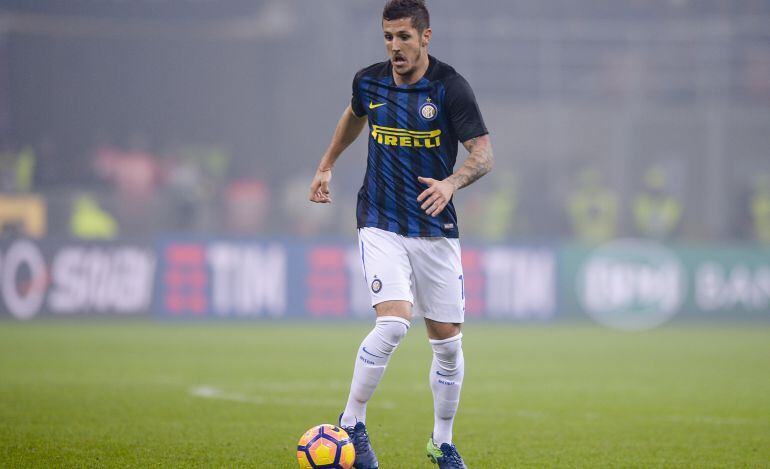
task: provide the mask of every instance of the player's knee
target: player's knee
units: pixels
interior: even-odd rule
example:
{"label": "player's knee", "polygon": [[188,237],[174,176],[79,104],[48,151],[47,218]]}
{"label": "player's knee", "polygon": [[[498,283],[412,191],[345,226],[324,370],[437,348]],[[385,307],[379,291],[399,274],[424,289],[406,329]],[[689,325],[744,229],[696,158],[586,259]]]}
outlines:
{"label": "player's knee", "polygon": [[393,316],[402,318],[409,322],[412,316],[411,306],[410,302],[401,300],[389,300],[376,304],[374,307],[379,318],[380,317],[388,317]]}
{"label": "player's knee", "polygon": [[410,324],[410,322],[400,317],[392,316],[383,316],[376,319],[375,331],[388,350],[383,350],[383,352],[388,354],[392,353],[405,336],[408,331]]}
{"label": "player's knee", "polygon": [[434,355],[439,366],[446,371],[453,373],[459,369],[463,361],[462,348],[462,332],[456,336],[441,340],[430,340]]}

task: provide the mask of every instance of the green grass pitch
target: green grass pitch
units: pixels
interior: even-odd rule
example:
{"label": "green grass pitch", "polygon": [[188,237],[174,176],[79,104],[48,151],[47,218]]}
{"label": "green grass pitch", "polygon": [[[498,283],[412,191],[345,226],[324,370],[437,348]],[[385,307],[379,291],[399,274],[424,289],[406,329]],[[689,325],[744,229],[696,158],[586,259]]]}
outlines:
{"label": "green grass pitch", "polygon": [[[334,423],[345,402],[356,349],[369,324],[311,323],[166,324],[102,321],[77,323],[68,322],[0,323],[0,467],[233,467],[296,468],[296,442],[305,429],[320,423]],[[770,467],[770,327],[669,327],[645,333],[621,333],[590,326],[543,327],[472,323],[465,328],[466,373],[460,410],[455,425],[455,442],[470,468],[548,467],[623,468],[672,467]],[[368,427],[383,469],[432,467],[423,451],[432,427],[432,398],[426,381],[431,356],[424,329],[417,321],[394,357],[368,409]]]}

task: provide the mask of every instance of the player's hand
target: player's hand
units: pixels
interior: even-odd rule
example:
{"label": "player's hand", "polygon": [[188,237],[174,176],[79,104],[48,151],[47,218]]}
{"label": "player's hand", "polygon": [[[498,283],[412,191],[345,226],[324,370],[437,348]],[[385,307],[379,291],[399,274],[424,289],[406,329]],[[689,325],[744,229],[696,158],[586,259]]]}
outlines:
{"label": "player's hand", "polygon": [[332,175],[331,169],[322,170],[319,168],[316,172],[311,184],[310,191],[309,200],[316,203],[331,203],[332,201],[330,193],[329,185]]}
{"label": "player's hand", "polygon": [[446,181],[441,181],[430,178],[418,177],[418,181],[429,186],[426,190],[425,190],[417,197],[417,201],[422,203],[421,209],[433,218],[440,214],[449,202],[455,190],[454,185]]}

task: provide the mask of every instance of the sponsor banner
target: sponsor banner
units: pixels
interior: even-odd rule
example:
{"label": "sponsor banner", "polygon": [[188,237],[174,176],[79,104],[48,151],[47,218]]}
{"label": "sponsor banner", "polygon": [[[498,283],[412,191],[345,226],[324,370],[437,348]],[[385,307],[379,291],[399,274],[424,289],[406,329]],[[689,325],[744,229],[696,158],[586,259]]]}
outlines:
{"label": "sponsor banner", "polygon": [[560,293],[566,311],[586,314],[602,325],[623,330],[641,330],[656,327],[676,316],[693,318],[716,317],[728,319],[762,318],[770,319],[770,251],[751,247],[707,246],[665,246],[651,241],[635,240],[617,240],[597,247],[567,246],[561,254],[560,274],[562,289]]}
{"label": "sponsor banner", "polygon": [[272,242],[213,240],[209,241],[169,240],[159,243],[158,256],[159,261],[154,309],[161,317],[174,318],[249,318],[286,316],[288,311],[288,288],[289,250],[284,243]]}
{"label": "sponsor banner", "polygon": [[[360,253],[355,244],[345,242],[307,243],[263,240],[191,239],[168,239],[159,241],[152,247],[126,242],[102,242],[94,243],[45,241],[41,242],[18,239],[0,245],[0,317],[27,319],[48,316],[81,317],[85,315],[143,315],[151,312],[163,319],[335,318],[373,318],[369,290],[364,281]],[[501,246],[485,248],[470,246],[463,249],[463,293],[468,317],[520,320],[549,320],[555,316],[557,305],[557,256],[551,247]]]}
{"label": "sponsor banner", "polygon": [[[254,318],[371,318],[370,285],[365,285],[359,249],[350,242],[295,242],[279,240],[167,239],[150,246],[125,241],[93,243],[17,240],[0,243],[0,317],[16,318],[144,315],[153,311],[157,317],[186,319],[207,318],[249,319]],[[468,317],[524,321],[547,321],[558,317],[568,319],[590,318],[609,327],[626,330],[650,329],[675,318],[770,319],[770,248],[718,246],[667,246],[643,240],[618,240],[594,248],[569,244],[558,250],[549,246],[500,245],[496,246],[463,245],[463,293]]]}
{"label": "sponsor banner", "polygon": [[[340,242],[316,243],[299,243],[278,241],[208,240],[167,240],[159,243],[154,310],[162,318],[194,319],[199,318],[367,318],[373,318],[369,292],[370,286],[365,284],[360,252],[355,244]],[[555,250],[551,248],[519,247],[506,246],[484,249],[471,247],[463,249],[464,289],[467,316],[525,320],[548,320],[555,315],[557,303],[557,264]]]}
{"label": "sponsor banner", "polygon": [[0,316],[9,316],[24,320],[44,315],[66,316],[79,315],[134,315],[147,314],[153,294],[153,280],[155,269],[155,254],[151,248],[127,243],[86,243],[68,242],[58,243],[47,241],[40,243],[24,239],[17,239],[0,245]]}

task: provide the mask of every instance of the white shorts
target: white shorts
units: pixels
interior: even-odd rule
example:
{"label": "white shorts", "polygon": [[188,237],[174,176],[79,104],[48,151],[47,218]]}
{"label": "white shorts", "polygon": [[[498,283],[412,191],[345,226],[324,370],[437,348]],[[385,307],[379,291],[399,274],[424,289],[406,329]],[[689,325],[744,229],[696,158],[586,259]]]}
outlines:
{"label": "white shorts", "polygon": [[371,296],[372,307],[384,301],[397,300],[409,301],[413,306],[413,313],[438,322],[451,323],[464,323],[465,301],[459,239],[438,237],[406,237],[399,234],[375,228],[366,227],[358,230],[360,251],[366,284]]}

